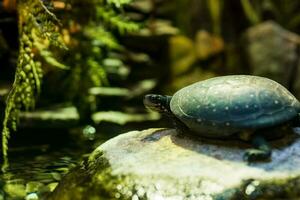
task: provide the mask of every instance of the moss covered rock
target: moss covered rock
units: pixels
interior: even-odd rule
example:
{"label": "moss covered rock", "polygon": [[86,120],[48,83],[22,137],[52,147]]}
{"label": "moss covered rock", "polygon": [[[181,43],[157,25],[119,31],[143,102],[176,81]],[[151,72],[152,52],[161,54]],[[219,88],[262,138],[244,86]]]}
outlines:
{"label": "moss covered rock", "polygon": [[238,141],[215,141],[199,139],[190,136],[178,137],[174,129],[150,129],[142,131],[134,131],[117,136],[100,146],[90,155],[88,159],[70,173],[62,180],[49,199],[53,200],[100,199],[201,199],[272,199],[276,198],[289,199],[300,197],[300,140],[293,135],[272,143],[274,149],[271,161],[260,163],[247,163],[243,161],[243,154],[248,145]]}

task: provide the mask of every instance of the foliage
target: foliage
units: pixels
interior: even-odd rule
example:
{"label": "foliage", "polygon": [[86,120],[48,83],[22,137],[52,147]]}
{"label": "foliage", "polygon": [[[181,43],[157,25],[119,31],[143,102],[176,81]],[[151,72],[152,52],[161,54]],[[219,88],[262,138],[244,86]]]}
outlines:
{"label": "foliage", "polygon": [[[24,108],[26,110],[34,108],[35,104],[35,96],[40,93],[41,82],[43,75],[41,66],[41,62],[36,60],[37,49],[42,49],[40,44],[45,41],[56,46],[65,47],[59,38],[59,35],[56,31],[57,27],[56,25],[57,21],[56,17],[48,10],[42,1],[36,0],[24,0],[18,2],[18,11],[19,47],[19,53],[17,65],[14,82],[11,90],[6,101],[5,118],[3,122],[2,141],[2,150],[4,162],[3,169],[5,169],[8,165],[7,159],[8,139],[9,138],[11,129],[16,130],[17,126],[18,117],[20,110]],[[47,54],[45,58],[50,57]]]}
{"label": "foliage", "polygon": [[260,22],[261,21],[261,17],[259,15],[255,10],[253,6],[251,4],[249,0],[241,0],[241,4],[245,14],[250,22],[253,24],[256,24]]}
{"label": "foliage", "polygon": [[207,2],[211,17],[213,29],[213,33],[217,35],[220,35],[221,33],[221,13],[223,1],[217,0],[208,0],[208,2]]}
{"label": "foliage", "polygon": [[[18,15],[19,45],[19,53],[14,82],[6,103],[5,118],[3,122],[2,141],[2,147],[4,163],[2,169],[5,170],[8,166],[7,154],[8,146],[8,141],[11,130],[16,130],[20,110],[24,109],[27,110],[35,108],[36,98],[40,93],[41,84],[43,76],[42,66],[52,66],[66,70],[69,75],[66,82],[68,86],[67,90],[70,98],[80,110],[83,118],[88,116],[84,112],[89,109],[85,107],[91,102],[87,92],[89,88],[108,84],[105,70],[102,66],[102,61],[108,54],[112,50],[120,50],[122,49],[114,35],[107,29],[116,30],[119,34],[137,30],[138,26],[127,18],[123,11],[123,6],[131,1],[129,0],[88,0],[83,2],[79,0],[55,1],[50,5],[51,1],[33,0],[20,0],[17,7]],[[58,21],[59,9],[55,7],[55,2],[62,3],[64,5],[61,21]],[[52,48],[54,46],[70,50],[63,53]],[[60,63],[57,58],[65,61]]]}
{"label": "foliage", "polygon": [[298,1],[293,1],[289,0],[285,1],[257,0],[253,1],[246,0],[242,0],[241,3],[242,7],[247,18],[253,25],[267,19],[272,19],[276,21],[282,25],[283,26],[291,30],[295,30],[300,27],[300,15],[298,11],[299,5],[300,7],[300,2]]}
{"label": "foliage", "polygon": [[66,29],[65,34],[70,42],[66,42],[70,50],[65,57],[66,65],[71,66],[71,70],[67,72],[68,74],[66,79],[63,84],[64,88],[67,88],[66,98],[72,100],[78,109],[82,121],[89,122],[91,114],[95,109],[95,100],[88,92],[90,88],[94,87],[107,86],[108,82],[103,61],[106,58],[110,56],[112,52],[122,51],[122,47],[118,42],[114,33],[121,34],[138,30],[139,26],[135,23],[128,19],[123,11],[123,5],[129,3],[129,0],[110,0],[106,1],[92,0],[88,0],[84,2],[85,10],[77,9],[75,5],[80,5],[81,0],[72,0],[69,4],[75,6],[70,10],[64,10],[63,14],[64,16],[63,25]]}
{"label": "foliage", "polygon": [[[211,31],[215,34],[220,35],[222,31],[221,28],[227,29],[223,32],[228,32],[232,31],[227,27],[231,25],[230,24],[227,19],[221,16],[226,16],[225,12],[230,12],[230,10],[226,10],[223,8],[241,8],[242,13],[237,12],[237,15],[243,14],[238,17],[242,20],[245,20],[246,23],[238,24],[243,26],[249,22],[248,26],[249,25],[255,25],[263,21],[268,20],[273,20],[280,24],[284,27],[288,29],[293,31],[298,32],[300,27],[300,15],[298,9],[300,6],[300,1],[285,0],[287,1],[258,0],[249,0],[233,1],[207,0],[203,0],[206,4],[211,23]],[[231,13],[229,13],[230,17],[236,17]],[[197,3],[202,1],[197,1]]]}

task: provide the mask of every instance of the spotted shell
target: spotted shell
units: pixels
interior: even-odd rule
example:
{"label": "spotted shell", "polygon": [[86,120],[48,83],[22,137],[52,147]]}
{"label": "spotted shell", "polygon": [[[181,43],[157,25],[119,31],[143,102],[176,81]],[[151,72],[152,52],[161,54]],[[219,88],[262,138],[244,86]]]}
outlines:
{"label": "spotted shell", "polygon": [[211,137],[225,137],[244,130],[253,130],[271,127],[283,124],[295,118],[300,111],[300,103],[288,90],[278,83],[272,80],[263,77],[243,75],[234,75],[230,76],[224,76],[213,78],[195,83],[182,89],[175,93],[171,100],[170,105],[172,113],[190,129],[195,132],[201,135]]}

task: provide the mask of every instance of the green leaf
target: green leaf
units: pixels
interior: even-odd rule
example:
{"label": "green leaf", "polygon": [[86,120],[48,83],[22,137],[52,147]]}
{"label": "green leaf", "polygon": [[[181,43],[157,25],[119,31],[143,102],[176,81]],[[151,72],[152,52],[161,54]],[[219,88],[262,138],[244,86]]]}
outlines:
{"label": "green leaf", "polygon": [[52,66],[62,69],[66,70],[70,69],[70,67],[63,64],[55,59],[52,53],[52,52],[45,50],[41,50],[40,53],[40,55],[44,58],[46,62]]}
{"label": "green leaf", "polygon": [[251,4],[249,0],[241,0],[241,4],[244,10],[245,14],[248,19],[252,24],[256,24],[260,22],[261,20],[259,15],[255,10]]}

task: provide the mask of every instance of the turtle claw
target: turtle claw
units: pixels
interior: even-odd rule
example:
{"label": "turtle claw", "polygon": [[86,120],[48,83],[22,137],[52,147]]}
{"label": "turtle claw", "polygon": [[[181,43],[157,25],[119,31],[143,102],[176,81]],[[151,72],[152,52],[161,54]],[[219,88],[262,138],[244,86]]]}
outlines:
{"label": "turtle claw", "polygon": [[244,160],[249,162],[264,161],[269,160],[271,156],[271,151],[267,151],[256,149],[250,149],[246,151],[243,158],[244,158]]}

